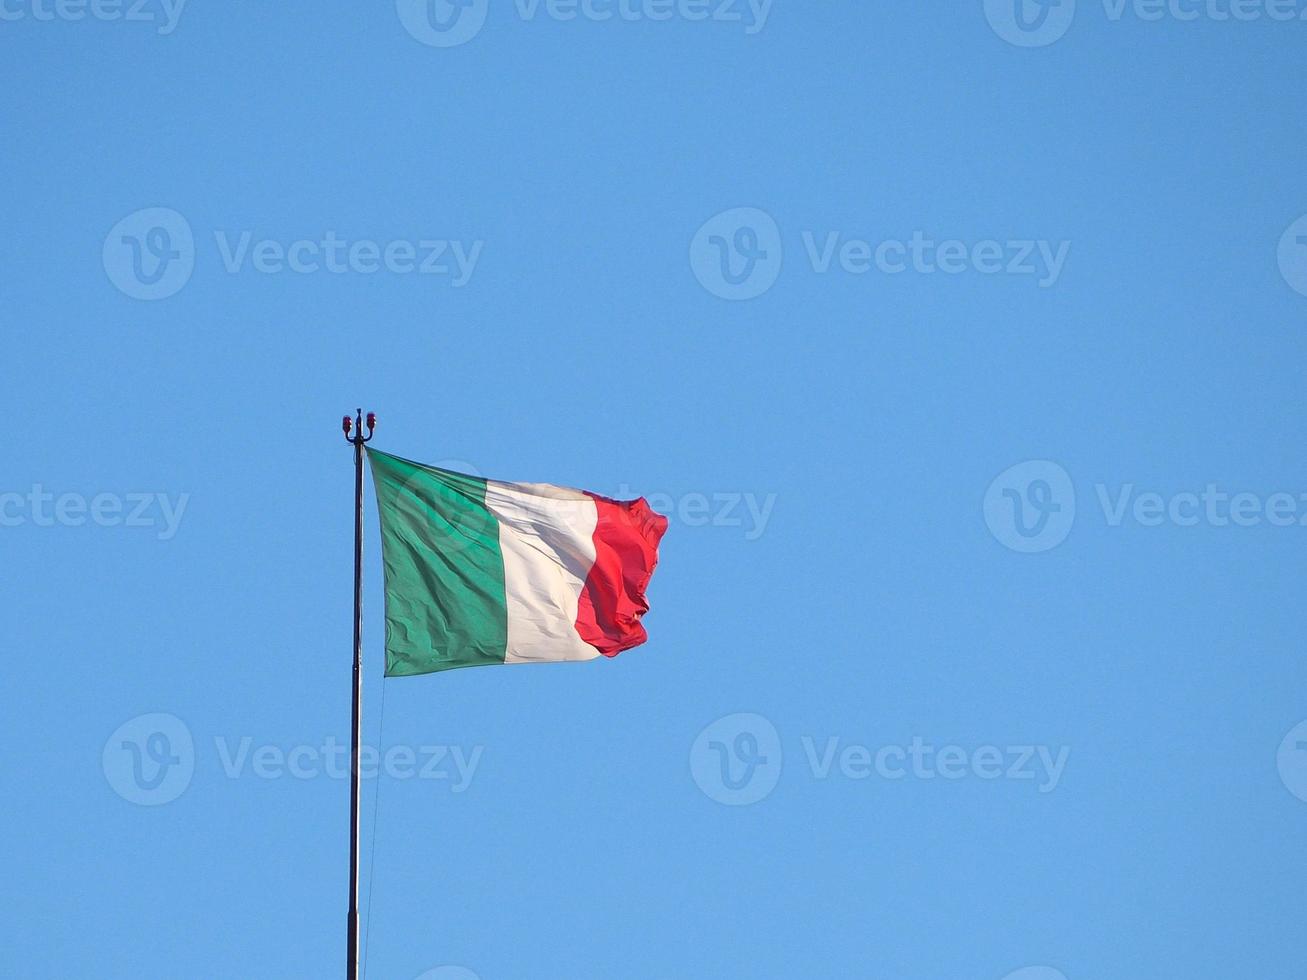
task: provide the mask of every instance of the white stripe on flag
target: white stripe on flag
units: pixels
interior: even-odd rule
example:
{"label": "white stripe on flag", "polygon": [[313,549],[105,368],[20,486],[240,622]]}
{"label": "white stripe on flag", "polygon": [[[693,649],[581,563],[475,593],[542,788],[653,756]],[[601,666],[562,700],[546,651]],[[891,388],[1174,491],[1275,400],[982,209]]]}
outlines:
{"label": "white stripe on flag", "polygon": [[499,542],[503,560],[507,611],[507,647],[505,663],[590,660],[600,653],[582,640],[575,630],[580,593],[596,557],[593,535],[598,518],[594,501],[579,491],[542,484],[514,484],[487,480],[486,504],[499,522]]}

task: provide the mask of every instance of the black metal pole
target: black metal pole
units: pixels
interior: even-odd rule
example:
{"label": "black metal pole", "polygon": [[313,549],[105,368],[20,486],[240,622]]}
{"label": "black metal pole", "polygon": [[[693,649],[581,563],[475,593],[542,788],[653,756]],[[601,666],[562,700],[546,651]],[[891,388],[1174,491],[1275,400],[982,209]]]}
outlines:
{"label": "black metal pole", "polygon": [[[359,961],[359,915],[358,911],[360,830],[359,826],[362,674],[361,668],[362,616],[362,556],[363,534],[363,446],[370,439],[375,425],[375,414],[369,413],[367,419],[367,436],[363,433],[364,419],[359,408],[353,427],[349,416],[344,417],[342,425],[346,439],[353,445],[355,470],[354,602],[354,640],[351,748],[350,864],[347,927],[347,980],[357,980]],[[355,431],[351,437],[351,426]]]}

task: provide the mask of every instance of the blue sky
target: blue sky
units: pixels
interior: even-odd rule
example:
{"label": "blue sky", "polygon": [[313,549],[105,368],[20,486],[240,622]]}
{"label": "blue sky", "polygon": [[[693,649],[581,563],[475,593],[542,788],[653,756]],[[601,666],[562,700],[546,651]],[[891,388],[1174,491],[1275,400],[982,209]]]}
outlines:
{"label": "blue sky", "polygon": [[650,643],[611,662],[400,677],[383,685],[376,516],[368,499],[365,738],[384,754],[364,797],[368,976],[379,979],[899,977],[903,980],[1299,977],[1304,954],[1299,910],[1307,819],[1307,697],[1299,593],[1307,557],[1307,240],[1301,0],[903,4],[627,0],[617,3],[179,4],[3,0],[0,47],[11,73],[0,152],[9,191],[0,203],[8,458],[0,488],[6,659],[1,975],[28,977],[330,977],[342,975],[348,785],[338,770],[349,718],[352,469],[338,419],[359,404],[381,416],[375,445],[405,457],[495,476],[648,497],[672,519],[651,590]]}

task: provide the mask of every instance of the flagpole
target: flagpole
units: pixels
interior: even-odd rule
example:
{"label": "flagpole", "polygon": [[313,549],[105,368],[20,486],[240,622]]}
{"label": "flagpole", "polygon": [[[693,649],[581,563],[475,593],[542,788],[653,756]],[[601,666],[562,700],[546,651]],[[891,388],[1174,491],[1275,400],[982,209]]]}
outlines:
{"label": "flagpole", "polygon": [[347,955],[346,980],[357,980],[359,960],[359,916],[358,912],[360,780],[362,674],[361,642],[362,638],[362,555],[363,533],[363,446],[371,439],[375,425],[375,413],[368,413],[366,421],[367,435],[363,434],[364,422],[362,411],[358,408],[355,421],[347,415],[341,421],[346,440],[353,446],[355,470],[354,583],[354,632],[351,755],[350,858],[349,891],[347,923]]}

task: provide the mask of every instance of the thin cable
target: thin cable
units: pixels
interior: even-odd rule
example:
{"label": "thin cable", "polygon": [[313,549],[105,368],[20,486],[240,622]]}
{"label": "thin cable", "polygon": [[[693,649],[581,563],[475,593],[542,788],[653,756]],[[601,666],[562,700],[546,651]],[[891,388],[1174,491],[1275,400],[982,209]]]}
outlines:
{"label": "thin cable", "polygon": [[[370,830],[369,858],[367,876],[367,897],[365,919],[365,930],[363,940],[363,951],[362,980],[366,980],[368,953],[370,949],[371,921],[371,912],[375,863],[375,853],[378,807],[384,767],[379,767],[376,788],[374,792],[374,805]],[[386,680],[383,674],[379,714],[379,724],[377,744],[379,754],[383,746]]]}

